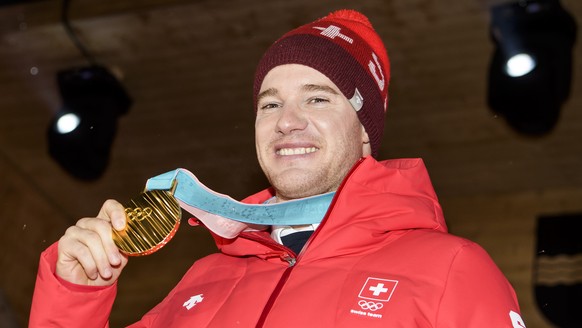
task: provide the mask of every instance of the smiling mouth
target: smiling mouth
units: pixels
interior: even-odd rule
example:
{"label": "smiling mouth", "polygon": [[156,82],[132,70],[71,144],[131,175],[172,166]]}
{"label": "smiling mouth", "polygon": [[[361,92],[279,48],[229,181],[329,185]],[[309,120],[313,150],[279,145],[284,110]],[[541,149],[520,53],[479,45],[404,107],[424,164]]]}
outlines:
{"label": "smiling mouth", "polygon": [[301,147],[297,148],[283,148],[276,151],[276,155],[284,156],[299,155],[312,153],[318,151],[319,149],[315,147]]}

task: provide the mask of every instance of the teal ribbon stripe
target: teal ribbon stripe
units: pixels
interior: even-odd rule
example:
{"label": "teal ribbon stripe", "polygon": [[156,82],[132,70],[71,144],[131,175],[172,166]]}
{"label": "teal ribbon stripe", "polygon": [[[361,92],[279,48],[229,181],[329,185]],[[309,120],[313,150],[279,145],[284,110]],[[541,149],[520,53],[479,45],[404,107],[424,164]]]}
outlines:
{"label": "teal ribbon stripe", "polygon": [[327,211],[335,193],[333,192],[285,202],[270,204],[248,204],[237,201],[226,195],[216,193],[204,185],[190,172],[184,169],[176,169],[151,178],[146,183],[146,190],[170,190],[175,179],[177,183],[174,195],[178,200],[203,211],[217,215],[221,217],[249,224],[266,225],[300,225],[320,223]]}

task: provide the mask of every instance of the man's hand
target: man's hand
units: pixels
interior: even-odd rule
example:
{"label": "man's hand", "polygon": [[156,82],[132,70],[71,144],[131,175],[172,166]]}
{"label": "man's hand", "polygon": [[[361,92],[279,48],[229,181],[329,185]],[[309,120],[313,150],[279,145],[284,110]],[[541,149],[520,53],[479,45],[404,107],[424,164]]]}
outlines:
{"label": "man's hand", "polygon": [[126,219],[124,208],[120,203],[114,200],[107,200],[103,205],[97,217],[80,219],[75,226],[70,227],[59,241],[56,274],[63,279],[75,284],[97,286],[107,286],[114,283],[127,263],[127,257],[120,252],[114,243],[112,237],[112,227],[119,231],[125,227]]}

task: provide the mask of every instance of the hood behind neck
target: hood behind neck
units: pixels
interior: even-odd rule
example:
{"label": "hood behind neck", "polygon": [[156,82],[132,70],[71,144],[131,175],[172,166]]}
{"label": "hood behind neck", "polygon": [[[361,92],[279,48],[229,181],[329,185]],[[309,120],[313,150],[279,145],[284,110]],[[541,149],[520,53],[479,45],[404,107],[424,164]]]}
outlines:
{"label": "hood behind neck", "polygon": [[[381,234],[392,231],[415,229],[429,229],[443,232],[447,232],[447,228],[439,202],[422,159],[418,158],[385,160],[380,162],[371,157],[367,157],[360,160],[352,169],[341,185],[320,228],[326,231],[327,236],[335,234],[359,236],[360,232],[364,231],[368,234]],[[243,202],[258,204],[263,203],[274,195],[274,189],[268,188],[243,200]],[[218,247],[229,253],[240,237],[233,240],[217,240]]]}
{"label": "hood behind neck", "polygon": [[[396,230],[416,228],[426,228],[446,232],[447,228],[442,211],[423,160],[419,158],[412,158],[385,160],[380,162],[371,157],[366,157],[359,161],[352,169],[341,185],[332,203],[332,211],[346,217],[357,218],[361,217],[365,220],[386,220],[386,213],[394,214],[386,224],[386,230]],[[274,191],[271,187],[242,200],[242,202],[260,204],[274,196]],[[334,223],[326,222],[326,225]]]}
{"label": "hood behind neck", "polygon": [[[447,228],[439,202],[422,159],[418,158],[386,160],[379,162],[368,156],[357,165],[343,183],[340,191],[336,197],[334,206],[330,211],[344,213],[340,215],[347,220],[342,224],[351,224],[355,221],[359,222],[372,221],[371,228],[386,231],[402,230],[423,228],[446,232]],[[330,222],[332,226],[336,222]]]}

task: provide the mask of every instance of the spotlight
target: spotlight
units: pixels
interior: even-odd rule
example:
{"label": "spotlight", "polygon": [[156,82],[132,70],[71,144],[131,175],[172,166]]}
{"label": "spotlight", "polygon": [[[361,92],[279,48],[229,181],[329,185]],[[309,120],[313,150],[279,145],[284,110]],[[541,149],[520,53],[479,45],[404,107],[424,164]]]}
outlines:
{"label": "spotlight", "polygon": [[521,53],[516,55],[515,55],[508,59],[506,63],[505,70],[508,75],[512,77],[517,77],[525,75],[532,71],[536,67],[536,62],[533,57],[529,54],[525,53]]}
{"label": "spotlight", "polygon": [[65,113],[56,119],[56,129],[58,133],[62,134],[66,134],[73,131],[79,126],[80,122],[80,118],[77,114],[73,113]]}
{"label": "spotlight", "polygon": [[561,105],[569,98],[572,72],[572,50],[576,37],[576,23],[571,15],[563,8],[558,0],[524,0],[513,3],[502,3],[491,8],[491,21],[490,34],[495,47],[489,70],[488,93],[488,105],[496,113],[505,118],[510,126],[520,133],[530,136],[541,136],[551,131],[559,120]]}
{"label": "spotlight", "polygon": [[127,113],[131,104],[131,99],[118,81],[105,67],[94,65],[58,71],[57,80],[62,100],[62,108],[49,127],[48,132],[49,153],[68,173],[82,180],[95,180],[103,174],[107,166],[111,148],[116,132],[118,117]]}

